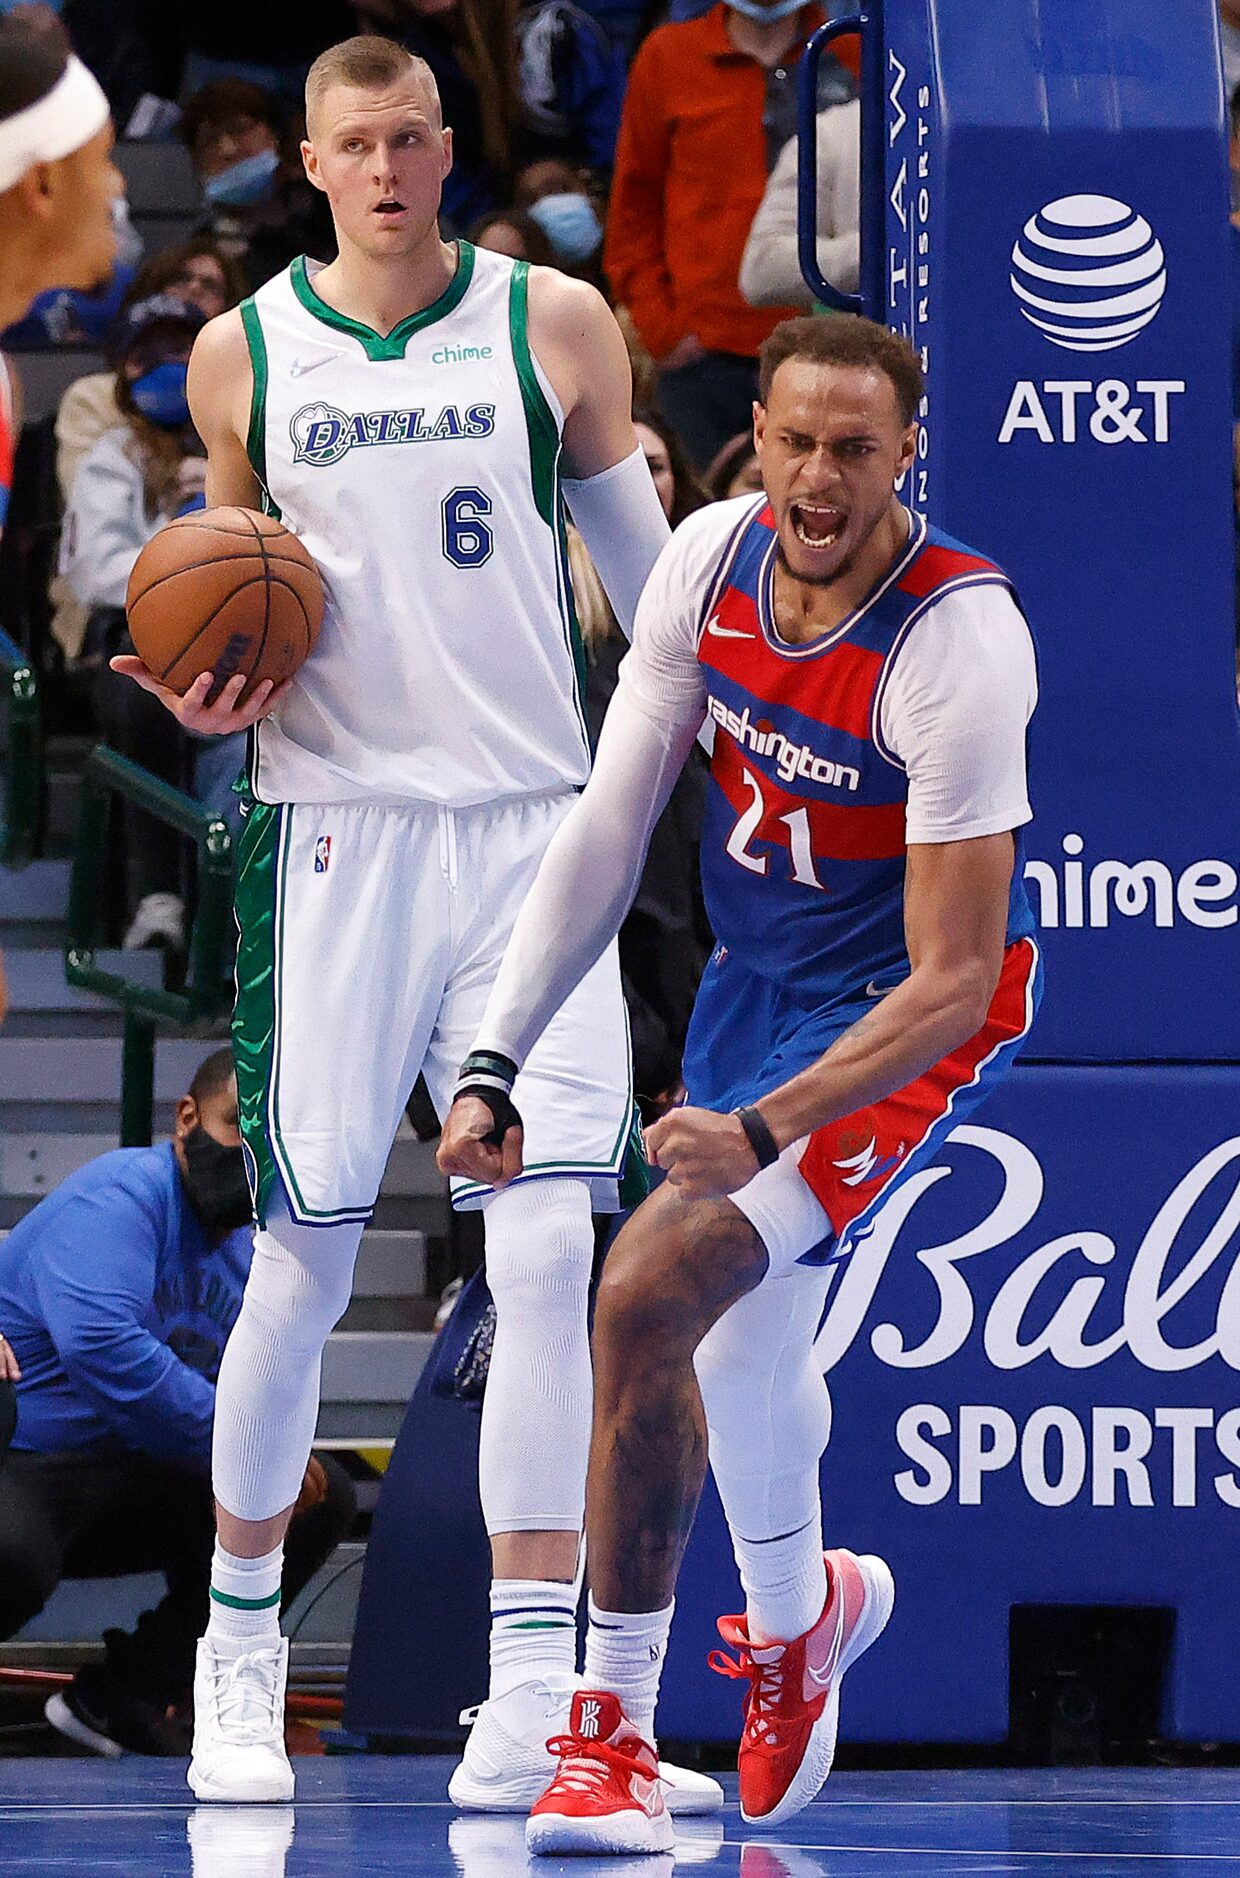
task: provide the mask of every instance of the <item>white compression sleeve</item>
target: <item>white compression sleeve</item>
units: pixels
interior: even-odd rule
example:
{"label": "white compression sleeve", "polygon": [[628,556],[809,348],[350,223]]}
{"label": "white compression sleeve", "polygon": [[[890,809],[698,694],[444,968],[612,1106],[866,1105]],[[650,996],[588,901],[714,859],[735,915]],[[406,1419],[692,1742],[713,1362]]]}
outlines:
{"label": "white compression sleeve", "polygon": [[217,1500],[233,1516],[250,1521],[268,1520],[298,1499],[312,1446],[319,1407],[321,1360],[324,1343],[349,1303],[354,1263],[363,1230],[359,1222],[313,1228],[293,1221],[282,1193],[269,1207],[267,1227],[255,1234],[253,1258],[241,1308],[226,1345],[219,1372],[213,1434],[213,1481]]}
{"label": "white compression sleeve", "polygon": [[627,458],[590,478],[579,480],[563,479],[562,486],[572,517],[589,550],[622,631],[631,640],[638,601],[656,560],[670,538],[670,530],[641,447],[637,447]]}
{"label": "white compression sleeve", "polygon": [[592,1385],[587,1318],[594,1240],[588,1183],[583,1180],[542,1178],[491,1194],[484,1203],[486,1271],[496,1310],[494,1341],[483,1406],[479,1445],[479,1490],[487,1534],[515,1531],[579,1531],[582,1525],[591,1417]]}
{"label": "white compression sleeve", "polygon": [[635,897],[650,835],[693,744],[702,715],[699,709],[687,723],[640,703],[623,678],[632,653],[621,668],[621,681],[607,713],[590,782],[552,839],[516,923],[487,1006],[474,1049],[497,1052],[521,1064],[550,1018],[614,937]]}

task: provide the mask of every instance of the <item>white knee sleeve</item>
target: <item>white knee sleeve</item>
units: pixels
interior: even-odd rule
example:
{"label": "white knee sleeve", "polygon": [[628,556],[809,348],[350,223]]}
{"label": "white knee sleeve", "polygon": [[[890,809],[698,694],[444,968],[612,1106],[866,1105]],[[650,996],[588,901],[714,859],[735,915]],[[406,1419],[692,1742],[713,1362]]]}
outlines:
{"label": "white knee sleeve", "polygon": [[814,1516],[819,1504],[819,1462],[829,1437],[831,1418],[830,1392],[812,1351],[825,1291],[822,1271],[798,1267],[790,1275],[766,1280],[727,1311],[697,1349],[695,1366],[708,1423],[710,1463],[731,1529],[749,1539],[764,1540],[798,1529]]}
{"label": "white knee sleeve", "polygon": [[254,1253],[241,1311],[227,1342],[218,1379],[213,1437],[213,1486],[219,1502],[234,1516],[252,1521],[270,1518],[297,1500],[313,1441],[319,1405],[322,1348],[348,1304],[362,1226],[356,1223],[311,1228],[292,1221],[282,1197],[269,1207],[267,1228],[255,1234]]}
{"label": "white knee sleeve", "polygon": [[591,1422],[592,1387],[587,1316],[593,1249],[593,1232],[588,1185],[579,1180],[548,1179],[523,1183],[488,1199],[484,1208],[487,1279],[496,1305],[496,1332],[483,1406],[479,1461],[479,1485],[485,1523],[489,1534],[513,1531],[581,1530]]}

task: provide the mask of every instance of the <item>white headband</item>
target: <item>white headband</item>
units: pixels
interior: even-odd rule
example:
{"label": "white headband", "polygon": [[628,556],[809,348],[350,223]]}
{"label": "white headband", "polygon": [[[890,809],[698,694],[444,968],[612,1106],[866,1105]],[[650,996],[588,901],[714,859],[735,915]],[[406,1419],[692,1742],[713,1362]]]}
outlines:
{"label": "white headband", "polygon": [[76,56],[70,55],[66,68],[51,90],[42,98],[0,122],[0,193],[8,190],[35,164],[56,161],[79,149],[104,127],[110,114],[106,96],[94,76]]}

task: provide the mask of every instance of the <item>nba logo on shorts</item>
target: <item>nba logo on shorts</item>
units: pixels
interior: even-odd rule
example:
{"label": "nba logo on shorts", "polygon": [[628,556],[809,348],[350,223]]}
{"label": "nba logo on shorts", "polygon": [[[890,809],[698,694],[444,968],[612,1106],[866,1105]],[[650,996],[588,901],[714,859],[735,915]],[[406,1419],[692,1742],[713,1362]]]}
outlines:
{"label": "nba logo on shorts", "polygon": [[331,844],[331,837],[327,835],[321,835],[316,839],[314,861],[314,870],[316,874],[325,874],[328,870],[330,860]]}

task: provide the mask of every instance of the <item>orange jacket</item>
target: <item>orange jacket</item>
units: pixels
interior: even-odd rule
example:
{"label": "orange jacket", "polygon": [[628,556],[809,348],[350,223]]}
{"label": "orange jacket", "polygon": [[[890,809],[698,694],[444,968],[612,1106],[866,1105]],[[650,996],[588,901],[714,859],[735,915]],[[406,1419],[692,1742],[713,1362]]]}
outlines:
{"label": "orange jacket", "polygon": [[[798,308],[752,308],[740,295],[738,278],[745,242],[768,178],[764,115],[768,74],[756,60],[735,48],[726,30],[726,7],[722,0],[702,17],[659,27],[641,44],[631,69],[617,149],[603,260],[617,302],[626,305],[647,348],[658,361],[690,332],[708,349],[752,357],[774,326]],[[808,9],[807,33],[821,22],[817,9]],[[798,63],[803,41],[791,48],[785,64]],[[839,54],[852,65],[848,40]]]}

